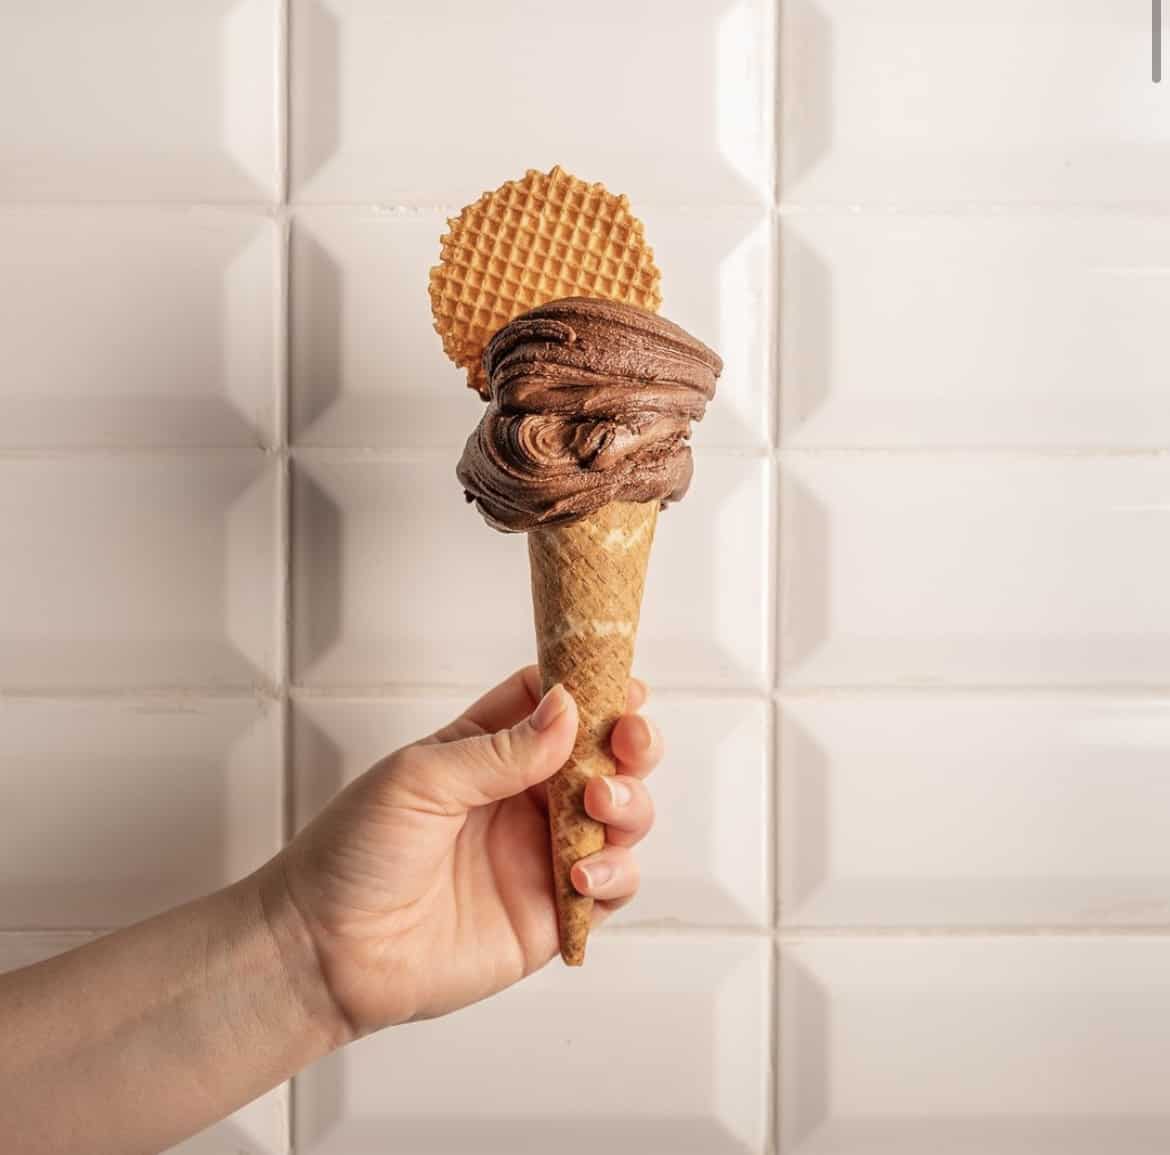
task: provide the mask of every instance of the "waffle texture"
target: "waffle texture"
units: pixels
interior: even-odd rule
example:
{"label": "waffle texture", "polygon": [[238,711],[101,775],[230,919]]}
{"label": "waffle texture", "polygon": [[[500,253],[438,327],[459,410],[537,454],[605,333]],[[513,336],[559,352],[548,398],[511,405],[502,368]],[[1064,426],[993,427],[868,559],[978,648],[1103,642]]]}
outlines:
{"label": "waffle texture", "polygon": [[613,724],[625,711],[646,571],[658,513],[658,503],[611,503],[577,522],[532,531],[528,534],[531,579],[540,668],[545,690],[560,681],[573,695],[579,711],[579,728],[570,760],[548,783],[552,860],[562,958],[569,965],[582,965],[595,901],[578,893],[570,881],[570,869],[576,861],[604,847],[604,827],[586,814],[582,800],[587,779],[616,772],[609,744]]}
{"label": "waffle texture", "polygon": [[435,328],[451,361],[467,370],[469,385],[487,397],[487,385],[482,364],[482,353],[491,336],[515,317],[547,301],[574,296],[597,297],[632,304],[655,312],[661,303],[660,276],[640,221],[631,214],[627,197],[610,193],[600,184],[587,184],[557,166],[547,173],[529,170],[524,177],[485,194],[448,222],[448,231],[441,239],[440,263],[430,271],[429,290]]}

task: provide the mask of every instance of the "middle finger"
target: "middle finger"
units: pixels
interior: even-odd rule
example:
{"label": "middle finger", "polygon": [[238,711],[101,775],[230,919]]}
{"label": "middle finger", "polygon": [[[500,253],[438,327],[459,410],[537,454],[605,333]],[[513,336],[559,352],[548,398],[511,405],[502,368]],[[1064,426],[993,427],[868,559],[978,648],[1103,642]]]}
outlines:
{"label": "middle finger", "polygon": [[617,775],[591,779],[586,785],[584,795],[584,808],[590,816],[606,825],[606,840],[608,845],[623,847],[633,846],[643,839],[652,827],[654,819],[653,802],[645,784],[632,776]]}

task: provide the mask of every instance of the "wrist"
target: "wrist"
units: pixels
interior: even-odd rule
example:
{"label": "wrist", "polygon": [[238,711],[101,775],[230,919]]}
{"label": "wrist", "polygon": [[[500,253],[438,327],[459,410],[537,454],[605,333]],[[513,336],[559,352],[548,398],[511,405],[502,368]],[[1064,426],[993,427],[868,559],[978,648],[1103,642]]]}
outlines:
{"label": "wrist", "polygon": [[278,855],[242,884],[250,885],[289,996],[303,1017],[305,1030],[319,1039],[322,1053],[328,1053],[353,1040],[357,1035],[332,993],[315,940],[292,896],[288,884],[283,853]]}

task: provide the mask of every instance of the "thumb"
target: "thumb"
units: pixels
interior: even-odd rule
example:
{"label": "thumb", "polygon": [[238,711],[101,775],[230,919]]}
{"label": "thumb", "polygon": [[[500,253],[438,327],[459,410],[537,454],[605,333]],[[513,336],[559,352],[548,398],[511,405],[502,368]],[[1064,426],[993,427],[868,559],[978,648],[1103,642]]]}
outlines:
{"label": "thumb", "polygon": [[400,785],[408,787],[412,792],[450,812],[465,811],[510,797],[550,777],[566,762],[572,750],[578,723],[576,704],[561,684],[552,687],[529,716],[510,728],[445,743],[422,744],[403,751]]}

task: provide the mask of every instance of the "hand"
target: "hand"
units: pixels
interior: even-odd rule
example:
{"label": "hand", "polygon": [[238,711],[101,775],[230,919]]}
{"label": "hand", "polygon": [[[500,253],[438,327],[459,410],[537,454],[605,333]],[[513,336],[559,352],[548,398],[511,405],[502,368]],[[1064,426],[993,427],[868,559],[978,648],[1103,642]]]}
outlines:
{"label": "hand", "polygon": [[[440,1015],[495,993],[546,964],[557,951],[557,924],[553,896],[544,781],[568,760],[577,727],[577,708],[564,688],[555,687],[540,702],[538,669],[529,666],[494,688],[445,729],[384,759],[340,793],[290,844],[266,871],[267,902],[290,907],[303,927],[330,996],[352,1037],[392,1024]],[[643,779],[659,761],[662,745],[655,727],[635,714],[618,721],[610,741],[620,775],[587,784],[585,810],[607,826],[607,847],[573,867],[574,886],[596,899],[595,922],[630,900],[638,889],[638,866],[631,849],[651,828],[654,810]],[[631,681],[629,707],[636,711],[647,695],[642,683]]]}

